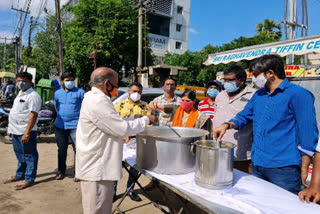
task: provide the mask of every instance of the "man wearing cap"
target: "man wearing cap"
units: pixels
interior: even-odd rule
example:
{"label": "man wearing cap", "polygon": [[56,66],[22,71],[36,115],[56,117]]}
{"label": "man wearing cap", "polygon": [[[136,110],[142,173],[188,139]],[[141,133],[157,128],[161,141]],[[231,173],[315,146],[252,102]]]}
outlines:
{"label": "man wearing cap", "polygon": [[222,85],[220,81],[216,80],[215,80],[207,83],[207,90],[206,95],[207,93],[207,98],[199,103],[198,106],[198,111],[202,112],[210,116],[210,120],[214,118],[215,110],[215,100],[217,95],[218,95],[222,88]]}
{"label": "man wearing cap", "polygon": [[[255,92],[256,90],[250,87],[246,84],[246,72],[239,66],[235,65],[228,68],[224,71],[224,86],[225,90],[218,94],[215,100],[215,115],[213,121],[213,127],[215,128],[235,117],[238,113],[242,111]],[[250,164],[251,162],[251,148],[253,141],[253,130],[252,123],[250,123],[241,130],[232,130],[225,134],[223,140],[230,142],[236,145],[234,152],[234,168],[249,173],[251,170]]]}

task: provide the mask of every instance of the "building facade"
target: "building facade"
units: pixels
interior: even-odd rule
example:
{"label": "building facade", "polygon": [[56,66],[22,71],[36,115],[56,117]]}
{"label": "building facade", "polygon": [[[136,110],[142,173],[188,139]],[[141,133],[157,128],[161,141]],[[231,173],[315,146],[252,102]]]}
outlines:
{"label": "building facade", "polygon": [[154,54],[155,55],[161,58],[167,53],[173,53],[182,54],[188,50],[189,31],[190,21],[190,0],[154,0],[151,4],[151,12],[147,12],[147,16],[149,31],[149,41]]}

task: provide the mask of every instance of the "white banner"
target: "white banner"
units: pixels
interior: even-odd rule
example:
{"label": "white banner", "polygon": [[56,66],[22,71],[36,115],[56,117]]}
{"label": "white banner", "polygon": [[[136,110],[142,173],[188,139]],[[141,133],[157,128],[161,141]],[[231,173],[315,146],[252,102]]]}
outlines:
{"label": "white banner", "polygon": [[283,41],[272,43],[242,48],[214,54],[210,54],[207,59],[204,63],[205,65],[218,64],[226,64],[231,62],[235,62],[243,60],[251,60],[260,56],[270,54],[277,54],[281,56],[281,57],[293,54],[296,55],[300,55],[313,52],[316,53],[320,53],[320,35],[311,36],[288,41]]}

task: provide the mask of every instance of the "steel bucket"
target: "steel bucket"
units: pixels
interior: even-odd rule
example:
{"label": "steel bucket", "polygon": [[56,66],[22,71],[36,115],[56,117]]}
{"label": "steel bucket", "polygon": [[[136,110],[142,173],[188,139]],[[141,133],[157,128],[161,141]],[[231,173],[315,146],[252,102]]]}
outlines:
{"label": "steel bucket", "polygon": [[233,152],[235,145],[229,142],[220,142],[220,147],[216,141],[205,140],[201,140],[192,144],[197,146],[196,151],[196,157],[195,180],[196,184],[202,187],[210,189],[220,189],[232,186],[233,182]]}
{"label": "steel bucket", "polygon": [[[174,131],[167,127],[162,127],[156,126],[154,127],[148,127],[141,133],[137,134],[136,140],[137,166],[142,169],[152,171],[161,174],[184,174],[192,172],[195,170],[195,153],[191,149],[191,143],[199,140],[209,134],[207,130],[179,127],[172,127]],[[181,137],[174,133],[175,130]]]}

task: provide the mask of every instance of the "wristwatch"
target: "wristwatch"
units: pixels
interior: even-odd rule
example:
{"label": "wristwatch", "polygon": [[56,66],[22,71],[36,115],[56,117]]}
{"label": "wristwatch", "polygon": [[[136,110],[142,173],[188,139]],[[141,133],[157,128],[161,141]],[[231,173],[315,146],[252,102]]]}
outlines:
{"label": "wristwatch", "polygon": [[29,134],[24,134],[24,137],[29,137]]}

